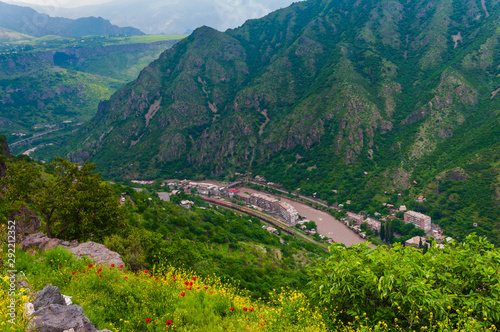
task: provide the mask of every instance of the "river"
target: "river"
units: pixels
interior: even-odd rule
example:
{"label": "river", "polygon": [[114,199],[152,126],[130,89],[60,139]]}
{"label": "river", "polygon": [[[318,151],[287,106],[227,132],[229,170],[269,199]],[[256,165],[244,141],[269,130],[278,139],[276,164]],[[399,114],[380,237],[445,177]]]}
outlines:
{"label": "river", "polygon": [[[285,198],[266,193],[269,196],[281,199],[281,200],[290,203],[298,211],[299,215],[316,223],[318,227],[317,230],[320,235],[329,237],[336,242],[342,243],[349,247],[353,244],[367,242],[367,240],[363,239],[341,222],[331,215],[323,211],[314,208],[306,204],[298,202]],[[226,186],[226,184],[213,180],[205,180],[201,181],[192,181],[192,182],[213,184],[219,186]],[[252,193],[263,193],[263,192],[246,187],[239,187],[238,189],[243,192]],[[177,180],[166,180],[169,181],[179,181]],[[370,245],[370,247],[375,247],[374,245]]]}

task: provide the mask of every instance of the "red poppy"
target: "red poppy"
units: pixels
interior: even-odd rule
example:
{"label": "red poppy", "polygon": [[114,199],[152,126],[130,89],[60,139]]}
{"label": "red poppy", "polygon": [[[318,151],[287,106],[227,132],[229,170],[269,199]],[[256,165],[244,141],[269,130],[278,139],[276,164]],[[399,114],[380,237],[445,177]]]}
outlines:
{"label": "red poppy", "polygon": [[155,280],[158,280],[158,277],[156,277]]}
{"label": "red poppy", "polygon": [[81,254],[80,252],[79,256],[83,255]]}
{"label": "red poppy", "polygon": [[150,279],[151,278],[154,276],[150,275]]}
{"label": "red poppy", "polygon": [[206,286],[205,285],[205,289],[208,289],[210,287]]}
{"label": "red poppy", "polygon": [[193,277],[192,280],[194,281],[198,278],[195,277]]}
{"label": "red poppy", "polygon": [[115,267],[115,264],[111,264],[111,267]]}
{"label": "red poppy", "polygon": [[121,268],[123,268],[123,265],[118,266]]}
{"label": "red poppy", "polygon": [[244,309],[242,310],[247,311],[247,308],[245,307],[242,308]]}
{"label": "red poppy", "polygon": [[212,290],[210,293],[211,294],[213,294]]}
{"label": "red poppy", "polygon": [[167,319],[166,324],[168,326],[170,326],[174,323],[172,321],[168,320]]}
{"label": "red poppy", "polygon": [[163,279],[166,280],[166,277]]}
{"label": "red poppy", "polygon": [[250,312],[254,311],[254,308],[250,308],[249,311],[252,311]]}
{"label": "red poppy", "polygon": [[127,280],[128,278],[126,275],[125,279]]}
{"label": "red poppy", "polygon": [[79,279],[76,279],[77,282]]}
{"label": "red poppy", "polygon": [[75,271],[73,271],[72,273],[74,276],[75,272]]}
{"label": "red poppy", "polygon": [[187,280],[184,284],[187,286],[188,284],[189,286],[189,282]]}
{"label": "red poppy", "polygon": [[81,272],[84,273],[85,273],[85,269],[84,271]]}
{"label": "red poppy", "polygon": [[99,268],[97,272],[98,272],[98,273],[102,271],[102,268]]}
{"label": "red poppy", "polygon": [[89,264],[88,267],[90,268],[94,265],[91,264]]}
{"label": "red poppy", "polygon": [[59,267],[59,269],[62,269],[62,267]]}
{"label": "red poppy", "polygon": [[184,297],[185,296],[185,292],[181,292],[180,295],[180,296]]}
{"label": "red poppy", "polygon": [[190,281],[189,286],[192,286],[193,284],[193,282],[191,282]]}
{"label": "red poppy", "polygon": [[148,270],[145,270],[144,273],[148,273]]}
{"label": "red poppy", "polygon": [[187,290],[191,290],[191,287],[190,287],[188,288],[187,289]]}
{"label": "red poppy", "polygon": [[147,322],[149,323],[151,320],[150,318],[147,318],[146,321]]}
{"label": "red poppy", "polygon": [[197,289],[200,289],[200,287],[197,287]]}
{"label": "red poppy", "polygon": [[231,306],[230,311],[234,311],[234,308],[232,307]]}
{"label": "red poppy", "polygon": [[100,279],[102,276],[103,275],[99,275]]}

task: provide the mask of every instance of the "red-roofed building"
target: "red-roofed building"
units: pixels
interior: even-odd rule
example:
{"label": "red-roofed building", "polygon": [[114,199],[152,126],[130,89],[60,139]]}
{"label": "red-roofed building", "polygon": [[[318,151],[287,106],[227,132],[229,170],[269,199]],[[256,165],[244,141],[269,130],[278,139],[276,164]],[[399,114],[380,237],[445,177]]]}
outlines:
{"label": "red-roofed building", "polygon": [[235,189],[229,189],[229,197],[231,198],[238,193],[239,193],[239,190]]}

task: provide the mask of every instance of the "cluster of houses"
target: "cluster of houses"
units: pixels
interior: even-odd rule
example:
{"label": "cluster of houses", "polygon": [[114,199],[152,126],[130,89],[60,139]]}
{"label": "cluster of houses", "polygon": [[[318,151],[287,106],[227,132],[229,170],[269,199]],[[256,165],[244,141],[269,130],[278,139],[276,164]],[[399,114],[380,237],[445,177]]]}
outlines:
{"label": "cluster of houses", "polygon": [[177,194],[180,189],[189,194],[196,188],[196,192],[201,195],[218,198],[219,197],[234,198],[243,201],[247,204],[252,205],[256,208],[278,216],[285,220],[290,225],[295,225],[299,219],[298,211],[293,206],[286,202],[281,201],[266,195],[258,193],[254,193],[249,195],[234,188],[235,184],[223,187],[208,183],[204,183],[192,182],[188,180],[181,180],[183,181],[165,183],[161,186],[165,186],[172,190],[172,194]]}
{"label": "cluster of houses", "polygon": [[[405,241],[405,246],[407,247],[412,246],[410,247],[420,248],[420,249],[424,247],[427,243],[427,239],[425,237],[415,236]],[[436,243],[435,246],[440,249],[442,249],[446,246],[442,243]],[[451,237],[447,237],[445,242],[449,242],[453,239]],[[439,241],[436,242],[440,242],[444,240],[444,238]],[[430,246],[430,242],[428,245]]]}
{"label": "cluster of houses", "polygon": [[280,201],[272,197],[262,194],[258,193],[254,193],[250,195],[245,194],[241,195],[237,195],[237,198],[241,199],[248,204],[252,205],[261,209],[271,214],[275,214],[279,216],[283,219],[290,225],[295,225],[299,219],[298,211],[291,205],[289,203]]}
{"label": "cluster of houses", "polygon": [[[444,241],[443,231],[436,225],[431,223],[431,217],[415,211],[406,211],[406,206],[400,206],[399,211],[404,212],[404,219],[405,223],[411,223],[415,225],[415,227],[422,229],[428,236],[432,236],[438,242]],[[366,234],[360,228],[361,224],[366,223],[368,229],[378,232],[381,232],[381,221],[370,217],[366,218],[362,215],[351,212],[347,212],[347,217],[340,220],[357,233],[363,238],[366,238]],[[416,241],[418,245],[422,239],[416,237],[407,241],[409,245],[414,246]]]}

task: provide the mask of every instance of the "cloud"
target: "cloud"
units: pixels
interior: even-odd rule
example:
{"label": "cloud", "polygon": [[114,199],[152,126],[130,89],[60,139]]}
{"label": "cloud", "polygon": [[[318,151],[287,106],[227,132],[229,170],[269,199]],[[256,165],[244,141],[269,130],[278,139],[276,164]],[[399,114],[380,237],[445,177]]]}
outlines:
{"label": "cloud", "polygon": [[214,3],[215,10],[221,21],[220,27],[224,29],[241,25],[248,19],[257,18],[264,16],[272,10],[267,6],[254,0],[215,0]]}

